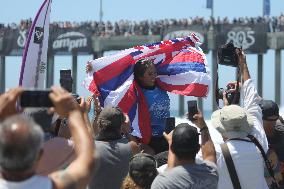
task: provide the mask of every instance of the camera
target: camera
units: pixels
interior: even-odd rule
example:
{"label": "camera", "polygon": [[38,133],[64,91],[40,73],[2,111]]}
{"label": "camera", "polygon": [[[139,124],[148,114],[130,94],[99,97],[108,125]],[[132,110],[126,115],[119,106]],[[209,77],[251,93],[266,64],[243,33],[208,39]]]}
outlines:
{"label": "camera", "polygon": [[236,49],[238,49],[237,46],[236,48],[232,42],[230,42],[226,44],[221,46],[218,50],[217,54],[218,58],[218,62],[219,64],[228,66],[237,67],[238,65],[238,55],[236,53]]}
{"label": "camera", "polygon": [[223,99],[223,95],[224,91],[226,93],[226,97],[228,101],[229,105],[234,104],[239,104],[240,98],[240,92],[237,90],[231,91],[231,89],[234,89],[229,85],[228,85],[226,90],[222,88],[221,87],[218,91],[218,99]]}

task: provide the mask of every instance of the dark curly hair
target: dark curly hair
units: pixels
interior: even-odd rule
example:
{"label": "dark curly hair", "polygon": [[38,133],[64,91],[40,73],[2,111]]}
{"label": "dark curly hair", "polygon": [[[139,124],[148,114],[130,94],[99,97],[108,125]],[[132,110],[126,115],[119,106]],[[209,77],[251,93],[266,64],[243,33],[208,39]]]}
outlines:
{"label": "dark curly hair", "polygon": [[149,59],[142,58],[137,61],[136,62],[134,66],[134,77],[135,81],[137,81],[139,85],[141,85],[139,77],[143,77],[145,72],[147,68],[154,64],[153,60]]}
{"label": "dark curly hair", "polygon": [[127,175],[124,180],[122,184],[121,189],[143,189],[135,183],[129,175]]}

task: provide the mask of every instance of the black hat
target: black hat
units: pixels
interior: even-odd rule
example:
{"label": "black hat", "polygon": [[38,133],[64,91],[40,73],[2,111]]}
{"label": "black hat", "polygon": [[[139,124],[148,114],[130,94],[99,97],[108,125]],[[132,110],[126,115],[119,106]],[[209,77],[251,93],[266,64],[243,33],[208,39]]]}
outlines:
{"label": "black hat", "polygon": [[157,163],[154,157],[148,154],[144,153],[138,153],[132,157],[129,166],[129,174],[133,181],[140,186],[144,186],[151,185],[152,182],[157,175],[158,173],[156,167],[157,167]]}
{"label": "black hat", "polygon": [[262,112],[263,118],[264,120],[268,118],[268,117],[275,116],[279,117],[279,108],[277,104],[274,101],[270,100],[263,100],[260,104],[261,110],[262,108]]}
{"label": "black hat", "polygon": [[168,158],[168,151],[163,151],[165,152],[161,152],[157,154],[154,156],[157,162],[157,166],[158,165],[157,167],[163,166],[161,165],[167,164]]}
{"label": "black hat", "polygon": [[181,152],[195,151],[198,147],[199,149],[199,134],[196,128],[192,126],[187,123],[182,123],[177,125],[173,132],[172,139],[172,144],[171,148]]}

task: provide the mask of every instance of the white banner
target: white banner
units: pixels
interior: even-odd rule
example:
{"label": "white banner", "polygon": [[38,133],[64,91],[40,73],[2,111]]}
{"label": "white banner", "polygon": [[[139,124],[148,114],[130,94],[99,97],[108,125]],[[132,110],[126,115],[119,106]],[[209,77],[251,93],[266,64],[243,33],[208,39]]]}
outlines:
{"label": "white banner", "polygon": [[19,85],[28,88],[36,88],[41,89],[45,88],[45,81],[47,62],[47,52],[48,48],[49,28],[50,18],[51,4],[52,0],[45,0],[41,6],[33,22],[29,32],[28,39],[26,42],[24,51],[23,55],[22,64],[19,82]]}

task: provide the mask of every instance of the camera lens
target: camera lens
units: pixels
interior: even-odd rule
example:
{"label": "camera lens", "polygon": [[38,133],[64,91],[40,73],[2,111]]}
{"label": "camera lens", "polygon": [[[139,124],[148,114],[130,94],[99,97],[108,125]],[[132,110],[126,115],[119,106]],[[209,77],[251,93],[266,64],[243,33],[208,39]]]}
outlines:
{"label": "camera lens", "polygon": [[225,90],[222,88],[221,87],[218,91],[218,99],[223,99],[223,94]]}
{"label": "camera lens", "polygon": [[238,91],[230,91],[232,92],[228,92],[226,98],[227,96],[228,103],[231,104],[239,104],[240,96],[240,92]]}

